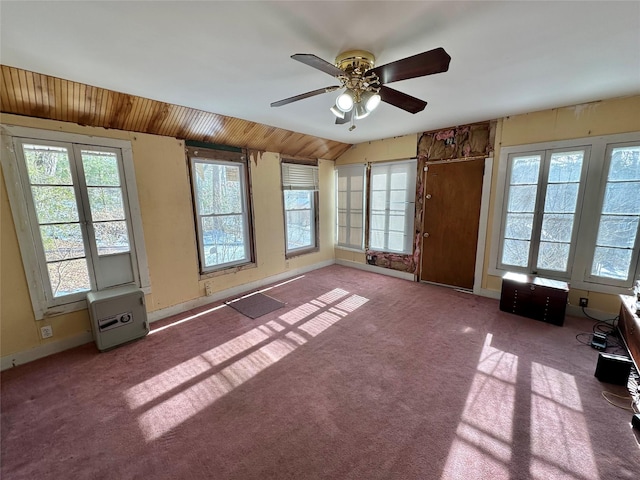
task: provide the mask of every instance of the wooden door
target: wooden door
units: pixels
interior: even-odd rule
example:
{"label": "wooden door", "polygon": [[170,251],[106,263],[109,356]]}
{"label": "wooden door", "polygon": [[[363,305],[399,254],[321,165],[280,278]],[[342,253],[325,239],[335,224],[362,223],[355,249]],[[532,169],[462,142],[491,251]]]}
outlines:
{"label": "wooden door", "polygon": [[484,167],[485,159],[427,165],[425,188],[420,280],[469,289],[473,289]]}

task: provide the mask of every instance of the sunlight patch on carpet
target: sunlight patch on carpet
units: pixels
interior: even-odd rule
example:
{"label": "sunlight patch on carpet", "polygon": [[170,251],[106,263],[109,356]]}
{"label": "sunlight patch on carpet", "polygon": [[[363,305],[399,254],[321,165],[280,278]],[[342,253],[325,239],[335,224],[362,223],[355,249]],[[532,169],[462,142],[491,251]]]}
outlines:
{"label": "sunlight patch on carpet", "polygon": [[[138,418],[138,423],[147,441],[156,440],[196,415],[222,397],[291,353],[369,301],[366,297],[354,295],[335,305],[331,305],[350,293],[339,288],[322,295],[323,300],[315,299],[280,316],[278,320],[283,323],[272,320],[210,350],[129,389],[126,394],[129,408],[142,410]],[[325,308],[317,307],[324,302]]]}
{"label": "sunlight patch on carpet", "polygon": [[[517,355],[491,347],[492,334],[487,334],[475,374],[441,479],[448,480],[463,478],[489,478],[496,480],[514,478],[514,450],[518,441],[522,447],[522,439],[513,437],[516,402],[516,388],[528,388],[517,384],[518,370],[524,368]],[[532,479],[541,480],[560,478],[571,480],[599,480],[598,472],[575,378],[569,374],[535,362],[531,362],[530,439],[525,440],[528,450],[530,475]]]}
{"label": "sunlight patch on carpet", "polygon": [[[567,478],[585,480],[595,480],[599,479],[597,466],[591,446],[590,438],[576,381],[573,376],[550,367],[532,362],[531,427],[531,452],[533,457],[530,466],[531,478],[542,480],[563,475]],[[565,472],[571,472],[570,476]]]}
{"label": "sunlight patch on carpet", "polygon": [[494,480],[507,480],[511,478],[509,466],[512,456],[511,447],[515,401],[515,388],[518,365],[518,356],[502,351],[491,346],[492,334],[487,334],[477,368],[456,433],[456,437],[449,452],[442,479],[450,480],[464,478],[490,478]]}

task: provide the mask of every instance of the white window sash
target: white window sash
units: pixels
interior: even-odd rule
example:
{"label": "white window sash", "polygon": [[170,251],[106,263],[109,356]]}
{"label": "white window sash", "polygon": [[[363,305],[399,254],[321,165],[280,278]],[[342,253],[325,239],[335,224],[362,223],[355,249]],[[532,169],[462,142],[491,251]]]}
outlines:
{"label": "white window sash", "polygon": [[586,146],[590,148],[588,168],[581,179],[582,192],[576,212],[572,243],[571,266],[567,275],[560,275],[555,271],[538,271],[537,275],[569,281],[572,288],[609,294],[625,294],[640,275],[640,243],[637,238],[633,257],[631,263],[629,278],[626,282],[591,276],[591,271],[602,203],[602,198],[608,172],[607,155],[606,151],[610,144],[640,144],[640,132],[625,133],[524,145],[501,147],[498,164],[493,221],[490,234],[491,243],[487,273],[494,276],[502,276],[507,271],[521,271],[526,274],[527,270],[501,264],[502,252],[502,240],[504,236],[504,211],[507,200],[509,179],[508,158],[513,155],[521,155],[528,152],[560,149],[571,150]]}
{"label": "white window sash", "polygon": [[[336,237],[335,241],[337,246],[362,251],[364,250],[364,239],[366,207],[366,164],[350,164],[336,167]],[[341,242],[339,235],[341,213],[345,215],[346,242]],[[362,201],[356,206],[351,203],[353,192],[361,192]],[[360,229],[359,243],[351,243],[347,241],[353,237],[353,230]],[[353,189],[351,184],[352,178],[360,178],[361,185],[361,189]],[[345,190],[340,190],[339,186],[341,178],[346,179],[347,185]],[[353,224],[353,214],[360,215],[361,222]],[[341,206],[340,201],[340,192],[345,195],[345,205]]]}
{"label": "white window sash", "polygon": [[[578,234],[578,228],[581,215],[587,173],[589,169],[590,154],[591,148],[587,145],[582,145],[571,147],[542,150],[524,151],[508,155],[508,164],[504,187],[505,193],[502,212],[498,264],[501,269],[517,272],[532,273],[543,275],[551,275],[558,278],[567,279],[571,277],[573,261],[576,250],[575,246]],[[541,268],[538,264],[539,251],[542,241],[541,237],[544,214],[546,194],[549,184],[549,173],[552,156],[556,154],[575,151],[583,151],[583,158],[575,210],[573,214],[573,222],[566,269],[562,271]],[[525,156],[539,156],[541,160],[538,176],[536,199],[533,213],[533,224],[530,239],[530,245],[527,263],[524,267],[502,263],[505,238],[509,198],[511,186],[510,184],[513,164],[513,159]]]}
{"label": "white window sash", "polygon": [[[294,254],[317,248],[317,235],[316,228],[317,224],[316,219],[317,211],[316,207],[315,192],[311,191],[310,194],[310,207],[302,209],[286,209],[286,190],[283,194],[283,201],[285,221],[285,254]],[[288,244],[289,235],[288,212],[294,212],[296,211],[309,211],[310,217],[310,244],[294,248],[290,248]]]}
{"label": "white window sash", "polygon": [[[244,162],[238,162],[205,158],[195,155],[191,157],[191,165],[193,195],[197,220],[196,231],[197,229],[200,258],[200,269],[203,274],[209,273],[244,264],[250,263],[251,259],[250,252],[250,238],[247,201],[247,177],[246,166]],[[224,166],[231,166],[239,168],[239,174],[241,190],[241,211],[230,214],[202,214],[199,210],[199,203],[200,194],[197,190],[195,179],[196,164]],[[206,217],[223,217],[230,215],[239,215],[242,217],[243,233],[243,247],[244,251],[243,258],[236,260],[207,266],[206,263],[204,237],[202,226],[202,219]]]}
{"label": "white window sash", "polygon": [[[415,196],[417,169],[417,159],[409,159],[411,160],[379,163],[371,164],[370,181],[370,192],[369,199],[370,205],[373,200],[374,195],[376,191],[383,191],[373,189],[373,179],[375,175],[382,174],[386,176],[386,186],[384,191],[386,192],[386,199],[383,214],[385,217],[385,225],[383,231],[384,240],[382,246],[372,245],[371,240],[373,231],[371,219],[369,219],[369,249],[393,253],[408,254],[413,254],[413,241],[415,206]],[[391,174],[395,171],[402,171],[407,174],[407,183],[404,187],[404,210],[403,249],[394,249],[389,246],[391,233],[390,226],[391,215],[390,196],[392,190],[391,185]],[[370,215],[374,214],[372,205],[370,211]],[[396,212],[400,210],[393,210]]]}
{"label": "white window sash", "polygon": [[[78,196],[79,182],[78,170],[74,165],[74,148],[78,145],[99,150],[118,151],[120,180],[129,235],[131,262],[135,283],[142,288],[145,293],[151,293],[150,280],[144,242],[130,142],[116,139],[97,137],[2,124],[2,153],[0,157],[4,173],[24,268],[35,318],[40,320],[46,317],[86,309],[86,291],[54,298],[51,290],[45,258],[27,172],[22,153],[22,142],[66,147],[70,158],[74,189],[78,206],[81,229],[85,229],[83,215],[82,199]],[[92,271],[94,263],[89,245],[93,240],[84,233],[83,240],[93,290],[99,287]]]}
{"label": "white window sash", "polygon": [[595,252],[597,244],[597,236],[604,206],[606,188],[609,182],[608,177],[614,148],[633,146],[640,146],[640,140],[635,142],[613,143],[607,144],[598,200],[597,217],[595,224],[595,234],[592,250],[585,277],[587,282],[594,282],[613,286],[628,287],[633,281],[639,279],[634,277],[634,273],[640,271],[640,222],[635,234],[635,241],[633,245],[630,249],[631,253],[628,270],[628,274],[626,279],[622,280],[609,277],[596,275],[592,273],[595,260]]}
{"label": "white window sash", "polygon": [[[86,226],[85,209],[81,198],[79,177],[74,155],[74,149],[72,144],[60,142],[46,141],[34,138],[22,138],[14,138],[13,145],[16,153],[18,170],[22,181],[22,187],[26,204],[34,247],[37,258],[37,266],[41,280],[46,305],[52,307],[81,300],[86,297],[87,292],[96,287],[95,273],[91,255],[90,241]],[[44,247],[40,234],[40,224],[38,223],[36,209],[26,165],[23,148],[23,144],[34,144],[40,146],[50,146],[64,148],[67,153],[72,183],[69,187],[73,188],[78,217],[77,222],[69,222],[78,224],[82,234],[84,254],[87,264],[90,283],[90,289],[86,291],[79,292],[62,296],[55,298],[51,286]]]}

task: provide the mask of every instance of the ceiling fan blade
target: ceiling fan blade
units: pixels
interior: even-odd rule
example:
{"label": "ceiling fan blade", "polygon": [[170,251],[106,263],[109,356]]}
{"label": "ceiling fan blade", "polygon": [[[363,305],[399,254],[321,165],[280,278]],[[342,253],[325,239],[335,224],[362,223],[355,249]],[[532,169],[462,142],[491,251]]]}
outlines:
{"label": "ceiling fan blade", "polygon": [[312,97],[321,94],[333,91],[339,88],[339,86],[330,86],[301,94],[278,101],[270,104],[271,107],[277,107],[281,106],[300,100]]}
{"label": "ceiling fan blade", "polygon": [[305,64],[322,71],[330,75],[335,76],[342,75],[345,73],[343,71],[334,65],[312,54],[295,54],[291,56],[291,58]]}
{"label": "ceiling fan blade", "polygon": [[353,109],[351,110],[345,113],[345,114],[344,118],[336,118],[335,124],[345,124],[350,122],[353,114]]}
{"label": "ceiling fan blade", "polygon": [[427,106],[427,102],[396,90],[382,85],[379,92],[382,101],[388,103],[413,114],[420,112]]}
{"label": "ceiling fan blade", "polygon": [[444,49],[440,47],[435,49],[370,69],[369,72],[373,72],[379,77],[381,85],[382,84],[444,72],[448,70],[451,58]]}

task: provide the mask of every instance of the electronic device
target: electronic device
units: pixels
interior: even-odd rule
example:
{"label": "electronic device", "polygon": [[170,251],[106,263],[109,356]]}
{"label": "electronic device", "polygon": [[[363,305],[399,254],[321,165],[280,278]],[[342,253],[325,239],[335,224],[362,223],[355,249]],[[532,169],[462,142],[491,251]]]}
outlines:
{"label": "electronic device", "polygon": [[602,351],[607,348],[607,335],[603,333],[599,332],[594,332],[592,338],[590,345],[594,349]]}
{"label": "electronic device", "polygon": [[640,430],[640,414],[635,414],[632,418],[632,427]]}
{"label": "electronic device", "polygon": [[594,375],[602,382],[626,386],[628,382],[631,369],[633,363],[631,359],[623,356],[604,353],[600,352],[599,355],[596,370]]}

